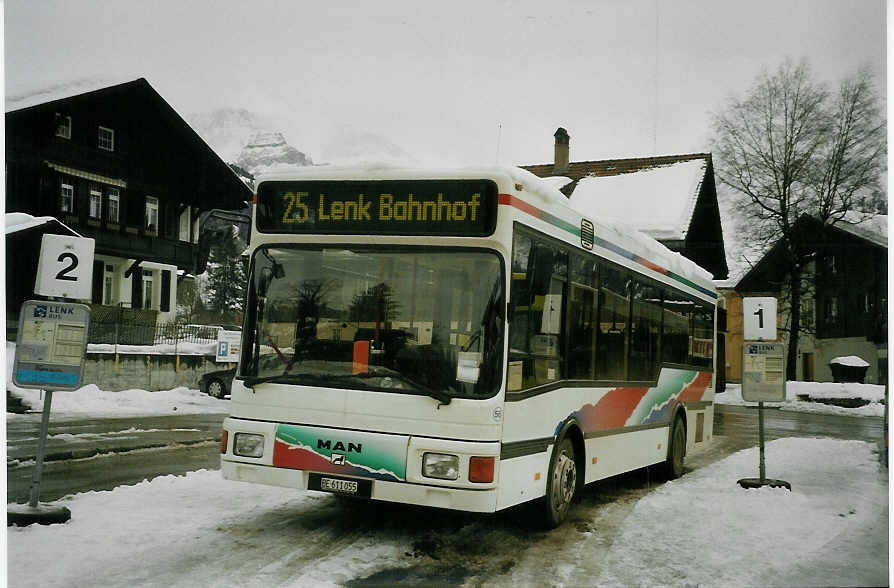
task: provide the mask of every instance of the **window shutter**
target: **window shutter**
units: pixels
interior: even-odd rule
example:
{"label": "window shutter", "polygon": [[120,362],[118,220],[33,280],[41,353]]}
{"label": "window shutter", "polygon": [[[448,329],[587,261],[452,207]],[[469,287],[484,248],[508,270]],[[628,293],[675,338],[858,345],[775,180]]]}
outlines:
{"label": "window shutter", "polygon": [[170,311],[171,276],[171,271],[161,271],[161,298],[160,309],[162,312],[166,312]]}
{"label": "window shutter", "polygon": [[133,270],[131,277],[132,282],[131,303],[131,308],[137,309],[142,308],[143,300],[142,268],[138,267]]}
{"label": "window shutter", "polygon": [[101,304],[103,299],[103,292],[104,262],[101,260],[95,260],[93,263],[92,290],[92,303],[97,304]]}

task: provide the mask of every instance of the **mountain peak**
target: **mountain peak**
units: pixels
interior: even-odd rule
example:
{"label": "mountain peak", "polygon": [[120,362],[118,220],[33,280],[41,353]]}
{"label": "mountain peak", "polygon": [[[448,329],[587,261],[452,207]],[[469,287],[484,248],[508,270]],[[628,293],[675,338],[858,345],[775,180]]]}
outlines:
{"label": "mountain peak", "polygon": [[287,143],[282,133],[268,131],[260,131],[253,134],[240,153],[236,163],[256,175],[273,167],[285,166],[303,166],[314,165],[310,158]]}

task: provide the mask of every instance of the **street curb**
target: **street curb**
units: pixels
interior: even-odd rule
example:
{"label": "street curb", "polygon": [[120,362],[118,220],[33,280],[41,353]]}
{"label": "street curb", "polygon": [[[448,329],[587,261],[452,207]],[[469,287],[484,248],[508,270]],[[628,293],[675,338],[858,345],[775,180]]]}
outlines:
{"label": "street curb", "polygon": [[[62,451],[46,454],[44,458],[44,462],[56,462],[90,458],[103,455],[122,454],[134,451],[150,449],[173,448],[203,444],[203,443],[216,444],[220,442],[219,438],[211,438],[209,439],[188,440],[175,443],[153,443],[144,445],[104,449],[96,448]],[[20,465],[26,462],[31,462],[36,461],[36,455],[13,458]]]}

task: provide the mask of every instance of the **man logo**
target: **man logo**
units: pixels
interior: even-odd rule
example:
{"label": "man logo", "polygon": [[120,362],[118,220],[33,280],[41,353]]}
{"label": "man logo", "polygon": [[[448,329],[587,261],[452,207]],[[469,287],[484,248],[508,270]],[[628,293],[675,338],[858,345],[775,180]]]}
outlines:
{"label": "man logo", "polygon": [[346,464],[346,456],[343,454],[332,454],[330,459],[333,465],[342,465],[342,466]]}

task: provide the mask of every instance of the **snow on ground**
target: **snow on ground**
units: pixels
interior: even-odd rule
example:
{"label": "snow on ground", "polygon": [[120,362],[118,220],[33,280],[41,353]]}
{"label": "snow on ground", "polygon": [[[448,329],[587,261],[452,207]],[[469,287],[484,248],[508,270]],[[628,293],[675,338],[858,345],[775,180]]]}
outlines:
{"label": "snow on ground", "polygon": [[[215,399],[194,389],[180,387],[164,391],[150,391],[135,389],[116,392],[103,391],[93,383],[77,390],[54,392],[51,405],[51,420],[63,418],[145,416],[176,414],[228,413],[230,404],[228,400]],[[21,388],[12,383],[12,374],[15,350],[15,343],[6,343],[6,384],[8,392],[21,399],[34,411],[42,411],[44,396],[43,390]],[[26,418],[34,418],[7,412],[7,419]]]}
{"label": "snow on ground", "polygon": [[[554,585],[646,586],[665,585],[705,586],[886,585],[888,581],[888,496],[886,471],[879,468],[876,446],[860,441],[788,438],[767,443],[769,475],[792,483],[792,491],[773,489],[743,490],[735,481],[756,474],[757,448],[747,449],[664,485],[640,499],[625,520],[606,557],[598,562],[586,555],[605,540],[597,530],[581,533],[573,548],[554,553],[560,573]],[[168,476],[110,491],[81,493],[56,502],[71,509],[73,518],[65,525],[8,528],[8,576],[10,587],[91,585],[131,587],[135,585],[194,586],[297,586],[342,584],[380,571],[415,566],[410,537],[400,532],[357,533],[318,547],[313,522],[320,508],[351,508],[326,495],[222,480],[219,472],[201,470],[182,477]],[[487,582],[493,585],[527,585],[535,581],[523,547],[518,566]],[[577,533],[576,526],[567,524],[551,533]],[[418,510],[397,511],[398,516],[418,516]]]}
{"label": "snow on ground", "polygon": [[[228,400],[215,399],[196,390],[182,387],[164,391],[150,391],[135,389],[116,392],[104,391],[92,384],[74,391],[54,392],[51,407],[51,420],[62,418],[148,416],[177,414],[228,413],[230,405]],[[21,398],[35,411],[42,411],[44,395],[40,390],[18,388],[8,382],[7,386],[17,397]],[[7,413],[7,419],[22,418],[25,416]]]}
{"label": "snow on ground", "polygon": [[[801,412],[862,416],[884,417],[885,411],[885,387],[880,385],[849,383],[829,383],[788,381],[786,385],[786,401],[782,403],[764,403],[765,407]],[[740,405],[757,405],[743,401],[740,385],[727,383],[725,392],[716,394],[714,400],[717,404]],[[845,408],[813,401],[819,399],[862,399],[868,401],[867,405],[855,408]],[[805,395],[810,400],[802,400]]]}
{"label": "snow on ground", "polygon": [[785,438],[767,443],[768,475],[791,482],[793,491],[767,488],[746,491],[737,486],[736,479],[756,476],[758,449],[745,450],[659,488],[638,503],[626,521],[620,538],[613,544],[606,568],[596,585],[648,585],[671,584],[727,586],[886,585],[888,578],[888,506],[887,471],[879,467],[876,446],[865,442],[824,439]]}

